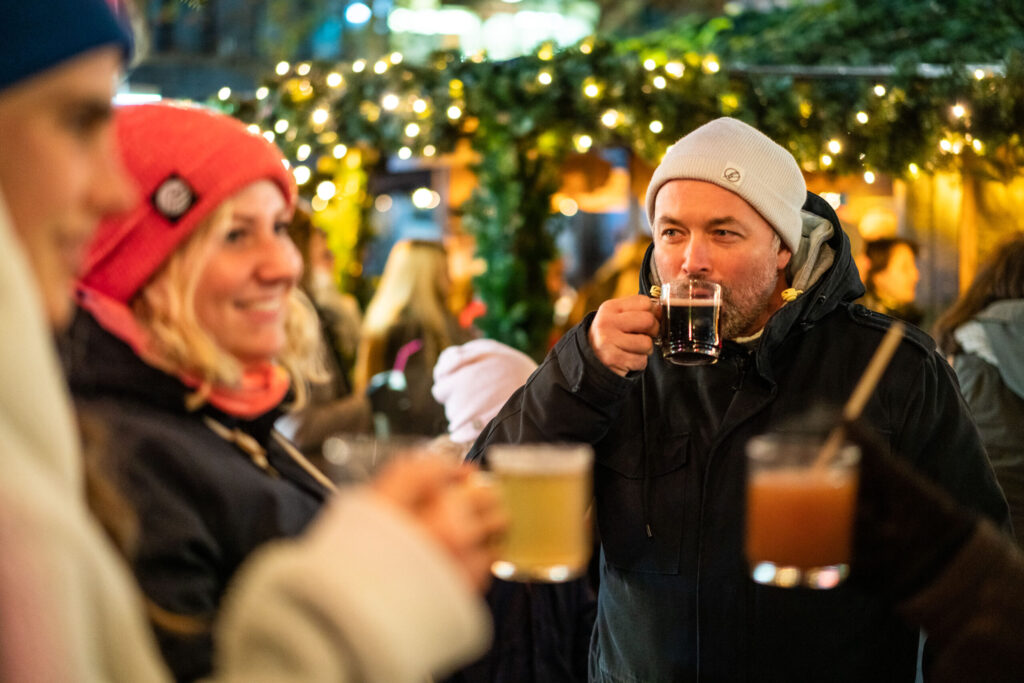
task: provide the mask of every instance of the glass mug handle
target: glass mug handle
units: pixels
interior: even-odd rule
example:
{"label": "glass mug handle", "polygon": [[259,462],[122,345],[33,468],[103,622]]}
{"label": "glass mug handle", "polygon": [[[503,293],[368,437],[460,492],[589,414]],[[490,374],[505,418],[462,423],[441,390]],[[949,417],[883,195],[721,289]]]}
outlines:
{"label": "glass mug handle", "polygon": [[[650,303],[657,308],[661,308],[661,287],[658,285],[652,285],[649,290]],[[655,347],[659,347],[662,341],[661,328],[661,321],[659,321],[659,333],[652,337]]]}

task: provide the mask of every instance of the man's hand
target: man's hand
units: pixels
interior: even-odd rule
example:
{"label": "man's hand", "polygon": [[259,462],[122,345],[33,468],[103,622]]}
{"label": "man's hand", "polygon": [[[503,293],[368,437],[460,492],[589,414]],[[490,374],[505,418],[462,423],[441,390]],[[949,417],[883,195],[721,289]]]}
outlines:
{"label": "man's hand", "polygon": [[622,377],[631,371],[641,371],[646,368],[648,356],[653,349],[653,337],[659,334],[660,307],[647,296],[637,295],[605,301],[599,308],[588,333],[589,342],[599,360],[607,367]]}

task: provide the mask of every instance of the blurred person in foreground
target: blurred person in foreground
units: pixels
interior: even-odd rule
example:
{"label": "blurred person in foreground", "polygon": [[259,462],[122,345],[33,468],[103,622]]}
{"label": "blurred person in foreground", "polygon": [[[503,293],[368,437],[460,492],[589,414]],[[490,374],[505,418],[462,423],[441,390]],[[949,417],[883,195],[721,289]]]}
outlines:
{"label": "blurred person in foreground", "polygon": [[431,394],[433,368],[441,352],[447,347],[469,340],[448,305],[450,283],[447,255],[442,243],[417,240],[400,240],[390,251],[379,282],[365,312],[355,367],[355,391],[369,395],[374,415],[374,428],[378,436],[403,435],[435,436],[446,431],[444,410]]}
{"label": "blurred person in foreground", "polygon": [[[448,679],[447,683],[521,683],[528,680],[549,683],[569,683],[587,680],[587,641],[593,626],[596,606],[596,594],[587,576],[560,584],[526,584],[495,579],[486,596],[495,626],[495,645],[485,656],[462,669]],[[515,391],[527,382],[538,366],[529,356],[495,340],[477,339],[442,350],[434,369],[433,395],[444,407],[448,423],[447,441],[464,456],[482,430]]]}
{"label": "blurred person in foreground", "polygon": [[[834,210],[807,190],[795,158],[784,148],[742,121],[723,117],[697,128],[672,146],[653,175],[645,201],[654,239],[640,276],[640,294],[609,300],[561,339],[525,387],[516,392],[475,443],[469,457],[484,460],[490,443],[582,440],[595,447],[595,498],[601,549],[598,615],[590,646],[590,679],[597,682],[709,680],[724,681],[915,681],[920,633],[897,617],[891,605],[850,581],[828,591],[782,590],[752,582],[743,553],[747,441],[813,405],[843,406],[892,321],[852,303],[864,291]],[[913,328],[900,344],[883,379],[863,410],[864,420],[888,448],[965,505],[1004,526],[1008,510],[952,374],[928,336]],[[683,275],[719,282],[723,290],[720,328],[724,343],[717,364],[677,367],[653,352],[661,311],[651,300],[652,287]]]}
{"label": "blurred person in foreground", "polygon": [[893,454],[871,429],[857,423],[849,427],[849,438],[860,446],[861,456],[853,552],[850,581],[886,602],[907,623],[920,626],[928,635],[931,653],[923,680],[939,683],[967,682],[1008,683],[1020,680],[1024,664],[1024,650],[1021,646],[1020,625],[1024,617],[1024,555],[1016,544],[987,519],[955,501],[951,496]]}
{"label": "blurred person in foreground", "polygon": [[1009,502],[1014,528],[1020,542],[1024,527],[1024,233],[1018,233],[994,248],[990,256],[981,266],[967,290],[936,322],[934,335],[940,349],[950,360],[959,379],[961,390],[971,410],[997,477]]}
{"label": "blurred person in foreground", "polygon": [[[5,473],[0,486],[0,681],[171,681],[145,620],[144,602],[128,570],[86,504],[86,492],[103,486],[92,469],[84,468],[68,394],[60,374],[51,334],[67,325],[71,309],[71,291],[88,241],[98,221],[146,201],[123,170],[115,147],[111,99],[131,41],[102,0],[57,0],[47,3],[4,3],[0,30],[0,233],[0,457]],[[460,485],[465,476],[434,462],[402,464],[366,487],[335,499],[302,537],[269,545],[238,572],[216,626],[218,647],[215,679],[236,681],[325,680],[411,681],[452,669],[487,646],[486,612],[472,593],[486,578],[491,556],[484,541],[495,530],[488,502]]]}
{"label": "blurred person in foreground", "polygon": [[918,250],[916,243],[906,238],[891,237],[865,242],[863,259],[867,265],[863,280],[867,291],[859,302],[867,308],[920,326],[924,318],[923,312],[915,305],[917,284],[919,280],[919,272],[916,261]]}

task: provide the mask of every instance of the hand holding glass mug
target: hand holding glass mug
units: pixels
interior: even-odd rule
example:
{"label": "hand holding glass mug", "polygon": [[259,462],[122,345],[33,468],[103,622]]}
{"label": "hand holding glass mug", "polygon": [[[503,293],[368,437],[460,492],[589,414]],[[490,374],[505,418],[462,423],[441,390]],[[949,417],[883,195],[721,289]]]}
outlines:
{"label": "hand holding glass mug", "polygon": [[507,518],[495,487],[480,482],[478,469],[472,464],[458,465],[438,456],[395,458],[384,465],[370,484],[375,493],[410,515],[424,530],[442,546],[462,569],[469,582],[478,590],[483,591],[490,582],[490,568],[496,557],[496,541],[505,533]]}

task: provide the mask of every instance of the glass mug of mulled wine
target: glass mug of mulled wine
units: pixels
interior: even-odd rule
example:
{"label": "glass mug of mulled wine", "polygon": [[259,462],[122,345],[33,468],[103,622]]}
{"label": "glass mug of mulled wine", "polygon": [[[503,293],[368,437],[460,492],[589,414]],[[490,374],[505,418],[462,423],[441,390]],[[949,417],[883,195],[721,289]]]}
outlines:
{"label": "glass mug of mulled wine", "polygon": [[662,313],[658,342],[664,359],[674,364],[688,366],[713,364],[718,360],[722,344],[719,328],[719,318],[722,294],[719,284],[696,278],[685,278],[664,283],[660,287],[659,301]]}

